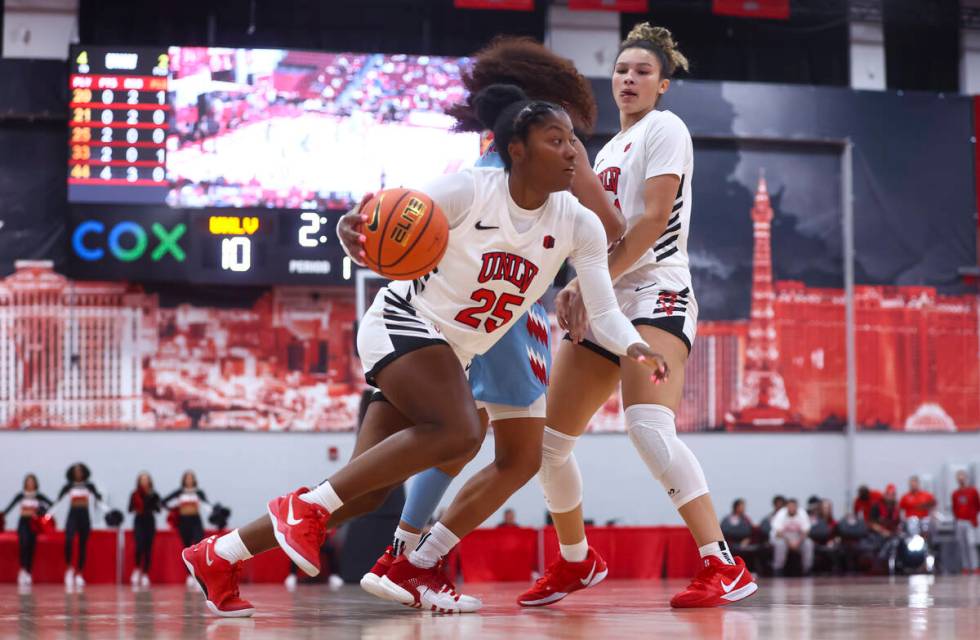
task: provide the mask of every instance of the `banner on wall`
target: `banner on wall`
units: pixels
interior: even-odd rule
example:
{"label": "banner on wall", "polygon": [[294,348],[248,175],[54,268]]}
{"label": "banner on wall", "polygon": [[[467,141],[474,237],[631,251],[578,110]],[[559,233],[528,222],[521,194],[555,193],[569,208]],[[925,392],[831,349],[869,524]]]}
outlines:
{"label": "banner on wall", "polygon": [[[679,431],[841,431],[847,422],[840,153],[836,148],[738,143],[695,143],[696,170],[693,191],[694,206],[688,248],[699,320],[697,333],[684,373],[685,385],[676,421]],[[619,431],[624,427],[618,392],[602,409],[591,424],[592,431]]]}
{"label": "banner on wall", "polygon": [[0,281],[0,429],[53,429],[216,430],[275,431],[350,431],[355,426],[363,379],[353,353],[354,301],[353,291],[294,287],[273,288],[233,308],[190,303],[162,304],[160,295],[126,283],[72,281],[54,271],[49,261],[18,261],[15,272]]}
{"label": "banner on wall", "polygon": [[454,6],[458,9],[488,9],[503,10],[530,11],[534,11],[534,0],[454,0]]}
{"label": "banner on wall", "polygon": [[790,0],[713,0],[712,10],[716,14],[743,17],[788,20],[790,16]]}
{"label": "banner on wall", "polygon": [[[684,392],[676,420],[681,431],[840,431],[848,421],[841,156],[839,146],[788,143],[789,138],[854,141],[855,323],[858,427],[870,431],[980,431],[980,319],[976,290],[963,287],[957,269],[976,260],[976,197],[972,112],[980,119],[980,100],[727,83],[676,84],[664,106],[683,117],[695,138],[694,206],[688,248],[699,314],[698,332],[686,367]],[[318,431],[353,429],[364,379],[354,353],[355,299],[350,289],[283,287],[247,294],[229,287],[225,303],[190,299],[196,290],[184,287],[171,293],[118,283],[71,281],[52,268],[59,252],[12,241],[0,257],[12,259],[0,277],[0,429],[220,429]],[[44,216],[28,216],[30,198],[14,197],[0,211],[17,211],[25,232],[63,246]],[[600,408],[589,428],[596,432],[623,432],[621,399],[617,393]],[[63,140],[33,161],[63,160]],[[922,190],[908,175],[943,183],[942,190]],[[615,133],[619,121],[605,125],[599,136]],[[738,138],[777,138],[783,141],[749,143]]]}
{"label": "banner on wall", "polygon": [[[845,298],[840,146],[794,143],[791,139],[848,140],[853,142],[855,314],[857,405],[854,419],[861,430],[970,432],[980,430],[980,319],[976,289],[963,286],[957,270],[976,260],[977,232],[972,112],[977,106],[967,99],[949,100],[923,94],[903,96],[730,83],[687,83],[671,90],[663,106],[684,118],[695,139],[694,205],[688,250],[699,312],[698,332],[686,369],[683,397],[677,419],[679,430],[781,431],[842,430],[848,421]],[[620,431],[624,421],[617,393],[590,425],[595,431]],[[913,173],[943,182],[944,190],[922,192],[906,180]],[[896,125],[908,132],[897,150],[885,130]],[[740,138],[773,139],[770,143],[745,143]],[[602,124],[615,133],[618,122]]]}
{"label": "banner on wall", "polygon": [[568,8],[571,10],[590,10],[594,11],[598,10],[635,13],[646,13],[649,9],[649,5],[648,0],[568,0]]}

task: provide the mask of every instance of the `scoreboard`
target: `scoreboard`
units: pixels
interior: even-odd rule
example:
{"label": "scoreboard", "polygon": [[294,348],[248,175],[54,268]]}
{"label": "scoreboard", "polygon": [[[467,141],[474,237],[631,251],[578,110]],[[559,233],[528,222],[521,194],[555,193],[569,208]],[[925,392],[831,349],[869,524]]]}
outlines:
{"label": "scoreboard", "polygon": [[169,93],[170,56],[166,49],[114,50],[98,47],[76,47],[71,53],[69,81],[69,201],[74,202],[115,202],[160,204],[165,202],[169,188],[166,169],[166,145],[169,128]]}
{"label": "scoreboard", "polygon": [[204,284],[271,285],[275,284],[328,285],[350,284],[356,265],[344,254],[333,231],[342,212],[324,212],[262,209],[177,209],[162,205],[77,205],[72,208],[69,229],[69,274],[80,279],[114,279],[132,281],[182,282]]}
{"label": "scoreboard", "polygon": [[175,142],[173,107],[174,86],[172,61],[180,48],[119,48],[76,46],[70,51],[68,164],[69,234],[69,274],[76,278],[214,284],[270,285],[279,284],[316,285],[349,284],[357,267],[343,252],[333,230],[342,211],[253,208],[205,207],[199,209],[169,206],[167,198],[173,187],[167,166],[168,143]]}

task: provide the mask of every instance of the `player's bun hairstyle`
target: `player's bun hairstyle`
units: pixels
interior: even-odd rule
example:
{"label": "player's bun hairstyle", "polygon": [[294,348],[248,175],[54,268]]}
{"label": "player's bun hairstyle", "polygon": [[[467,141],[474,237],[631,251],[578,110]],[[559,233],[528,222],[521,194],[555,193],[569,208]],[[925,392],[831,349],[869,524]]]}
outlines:
{"label": "player's bun hairstyle", "polygon": [[685,55],[679,51],[678,46],[669,30],[663,27],[653,26],[648,21],[634,25],[621,45],[617,57],[624,51],[631,48],[642,48],[657,56],[661,64],[661,78],[670,80],[678,69],[689,71],[689,62]]}
{"label": "player's bun hairstyle", "polygon": [[510,142],[515,139],[526,142],[530,127],[549,115],[565,112],[558,105],[540,100],[529,100],[525,92],[515,85],[501,84],[491,84],[472,97],[477,116],[484,128],[489,129],[493,132],[495,149],[500,156],[507,171],[511,170],[512,162],[508,149]]}
{"label": "player's bun hairstyle", "polygon": [[514,115],[524,104],[530,101],[523,90],[515,85],[507,84],[493,84],[483,89],[475,96],[473,101],[477,116],[484,127],[492,130],[496,124],[507,111],[514,111]]}
{"label": "player's bun hairstyle", "polygon": [[82,481],[86,482],[90,479],[91,475],[90,469],[84,463],[78,462],[69,467],[66,473],[66,478],[69,483],[75,482],[73,473],[75,468],[77,467],[81,468],[82,474]]}
{"label": "player's bun hairstyle", "polygon": [[467,99],[448,108],[446,112],[457,120],[456,129],[460,131],[481,131],[483,127],[472,100],[480,91],[493,84],[511,84],[521,88],[531,99],[547,101],[561,106],[569,115],[575,127],[583,134],[590,134],[595,126],[598,110],[589,80],[582,75],[571,61],[556,54],[539,42],[529,37],[498,36],[473,56],[472,66],[462,72],[462,83],[468,93]]}

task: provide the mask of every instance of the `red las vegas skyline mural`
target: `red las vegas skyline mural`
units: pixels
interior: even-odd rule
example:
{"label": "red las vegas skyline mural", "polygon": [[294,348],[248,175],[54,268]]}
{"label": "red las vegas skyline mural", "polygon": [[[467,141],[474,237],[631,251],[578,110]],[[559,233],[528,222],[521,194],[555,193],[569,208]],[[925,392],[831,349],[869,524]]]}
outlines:
{"label": "red las vegas skyline mural", "polygon": [[[158,295],[124,283],[72,281],[55,272],[50,262],[22,262],[0,284],[0,429],[226,429],[268,431],[344,431],[353,429],[363,380],[354,350],[354,294],[349,289],[272,288],[248,305],[232,309],[186,304],[162,308]],[[753,227],[753,272],[749,319],[701,322],[687,371],[684,396],[678,420],[680,430],[781,431],[842,429],[846,422],[845,291],[772,278],[771,226],[774,215],[765,179],[760,177],[753,206],[743,219]],[[857,422],[860,428],[917,431],[975,431],[980,429],[980,386],[977,295],[940,295],[932,286],[855,286],[855,340],[857,348]],[[612,398],[592,422],[592,431],[623,431],[619,398]]]}

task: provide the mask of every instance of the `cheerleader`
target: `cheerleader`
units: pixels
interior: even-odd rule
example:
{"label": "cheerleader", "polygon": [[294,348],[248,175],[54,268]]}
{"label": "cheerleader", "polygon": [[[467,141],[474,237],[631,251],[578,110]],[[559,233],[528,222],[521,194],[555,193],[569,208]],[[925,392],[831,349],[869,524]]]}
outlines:
{"label": "cheerleader", "polygon": [[[181,482],[181,487],[162,499],[165,508],[174,510],[177,514],[176,525],[184,547],[195,544],[204,538],[204,530],[200,512],[202,504],[210,507],[210,503],[207,499],[205,494],[198,486],[196,475],[192,470],[184,471]],[[189,576],[186,583],[190,588],[197,583]]]}
{"label": "cheerleader", "polygon": [[[65,529],[65,556],[66,570],[64,582],[67,589],[74,587],[80,589],[86,585],[83,575],[87,552],[87,543],[91,528],[90,506],[106,510],[102,497],[91,480],[91,472],[85,463],[78,462],[69,467],[66,473],[66,483],[59,493],[57,503],[66,497],[69,501],[69,509]],[[77,535],[79,546],[77,565],[73,566],[72,561],[73,543]]]}
{"label": "cheerleader", "polygon": [[128,511],[134,514],[133,526],[135,547],[135,562],[131,580],[132,586],[139,586],[148,587],[150,583],[148,576],[156,527],[155,514],[161,510],[161,498],[154,488],[152,479],[148,472],[143,472],[138,475],[136,488],[130,496]]}
{"label": "cheerleader", "polygon": [[32,568],[36,544],[37,535],[35,530],[37,521],[53,503],[48,497],[39,492],[39,483],[34,473],[29,473],[24,477],[22,491],[15,496],[3,512],[4,518],[19,502],[20,508],[20,516],[17,527],[19,551],[20,569],[18,575],[18,586],[29,586],[32,582]]}

